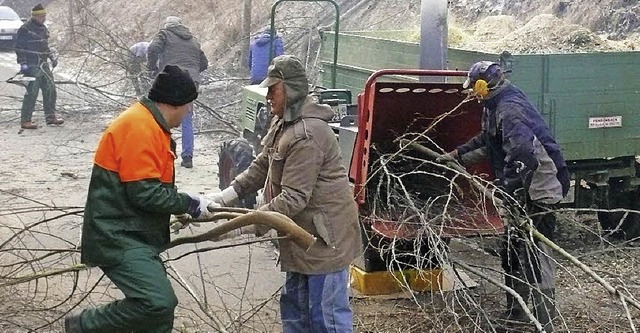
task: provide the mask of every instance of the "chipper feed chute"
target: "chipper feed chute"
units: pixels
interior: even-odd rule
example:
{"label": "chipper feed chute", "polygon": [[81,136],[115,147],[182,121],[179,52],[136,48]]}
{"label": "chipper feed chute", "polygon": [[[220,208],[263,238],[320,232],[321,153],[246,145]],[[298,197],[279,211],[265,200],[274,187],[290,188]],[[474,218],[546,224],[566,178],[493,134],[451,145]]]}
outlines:
{"label": "chipper feed chute", "polygon": [[[468,179],[428,157],[406,146],[407,140],[421,144],[439,153],[451,151],[480,132],[481,105],[473,100],[462,103],[467,96],[459,83],[383,82],[376,79],[385,74],[412,75],[465,76],[466,72],[452,71],[396,70],[379,71],[370,78],[363,94],[359,97],[358,130],[351,159],[350,176],[354,182],[356,199],[360,205],[366,248],[363,256],[352,269],[352,282],[355,289],[364,294],[384,294],[400,290],[403,286],[416,290],[444,289],[446,277],[442,270],[445,266],[449,240],[453,237],[462,237],[496,235],[502,232],[502,223],[490,198],[470,185]],[[493,178],[487,163],[467,168],[470,172],[489,181]]]}

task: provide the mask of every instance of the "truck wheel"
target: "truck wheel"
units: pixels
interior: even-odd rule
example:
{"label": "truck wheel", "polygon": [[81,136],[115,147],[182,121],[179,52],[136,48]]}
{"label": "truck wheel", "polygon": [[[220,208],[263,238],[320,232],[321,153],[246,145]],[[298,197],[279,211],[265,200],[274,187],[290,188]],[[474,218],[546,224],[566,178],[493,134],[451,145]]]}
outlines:
{"label": "truck wheel", "polygon": [[[219,182],[219,186],[222,191],[230,185],[234,178],[248,168],[251,163],[254,159],[252,152],[253,149],[251,144],[246,139],[234,139],[229,141],[223,142],[219,154],[218,168]],[[252,193],[242,198],[236,203],[235,207],[254,208],[256,201],[256,193]]]}
{"label": "truck wheel", "polygon": [[[625,218],[625,212],[598,212],[598,219],[604,232],[609,233],[620,225],[619,230],[613,233],[614,236],[627,239],[631,239],[640,237],[640,214],[634,213],[628,213]],[[640,200],[640,195],[634,191],[630,193],[610,193],[610,209],[620,208],[634,210],[640,210],[640,203],[637,201]],[[624,219],[621,224],[621,219]]]}

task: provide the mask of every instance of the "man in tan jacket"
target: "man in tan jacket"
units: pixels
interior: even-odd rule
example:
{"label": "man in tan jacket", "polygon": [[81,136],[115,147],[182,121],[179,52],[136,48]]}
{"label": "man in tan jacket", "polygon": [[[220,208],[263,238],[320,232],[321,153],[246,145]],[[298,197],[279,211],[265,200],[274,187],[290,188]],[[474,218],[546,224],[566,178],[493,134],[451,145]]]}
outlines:
{"label": "man in tan jacket", "polygon": [[307,252],[288,240],[280,240],[281,268],[287,274],[280,300],[281,316],[284,332],[352,332],[352,313],[349,307],[348,290],[348,265],[360,254],[362,247],[357,208],[335,136],[327,122],[333,117],[333,111],[327,106],[317,104],[308,93],[308,82],[304,67],[297,57],[287,55],[275,57],[269,68],[267,78],[261,83],[261,87],[268,87],[267,99],[275,118],[262,143],[264,148],[246,171],[236,177],[231,186],[219,193],[209,195],[213,200],[226,206],[238,198],[264,187],[265,203],[259,210],[274,211],[284,214],[318,239]]}

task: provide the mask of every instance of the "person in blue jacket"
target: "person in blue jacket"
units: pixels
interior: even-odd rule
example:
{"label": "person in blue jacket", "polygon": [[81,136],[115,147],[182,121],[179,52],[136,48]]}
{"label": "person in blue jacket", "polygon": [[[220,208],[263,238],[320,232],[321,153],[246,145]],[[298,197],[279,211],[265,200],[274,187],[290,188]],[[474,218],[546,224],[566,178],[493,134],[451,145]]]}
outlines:
{"label": "person in blue jacket", "polygon": [[[569,172],[559,146],[539,113],[522,90],[511,83],[504,75],[499,64],[488,61],[482,61],[472,65],[463,87],[470,88],[483,105],[482,130],[478,135],[448,154],[449,158],[455,158],[465,166],[488,159],[495,177],[494,183],[507,201],[517,201],[531,218],[534,227],[552,241],[557,221],[553,211],[569,190]],[[531,295],[535,316],[547,333],[553,331],[552,320],[555,316],[555,267],[551,249],[547,245],[537,241],[527,242],[528,236],[518,229],[507,226],[501,252],[502,266],[505,271],[505,284],[513,289],[527,302]],[[524,310],[511,294],[507,292],[507,310],[502,317],[507,320],[528,321]]]}
{"label": "person in blue jacket", "polygon": [[[267,76],[267,71],[271,60],[270,55],[271,36],[270,27],[265,27],[262,33],[256,36],[251,43],[247,61],[247,65],[251,73],[251,84],[260,84]],[[273,43],[274,51],[273,58],[278,56],[284,54],[284,48],[282,38],[276,34],[273,39]]]}

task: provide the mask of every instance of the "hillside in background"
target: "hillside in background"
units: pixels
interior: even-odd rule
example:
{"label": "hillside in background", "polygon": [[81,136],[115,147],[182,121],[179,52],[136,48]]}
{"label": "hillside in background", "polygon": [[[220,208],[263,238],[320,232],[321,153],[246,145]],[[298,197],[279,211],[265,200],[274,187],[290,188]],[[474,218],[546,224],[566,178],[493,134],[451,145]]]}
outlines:
{"label": "hillside in background", "polygon": [[[535,52],[539,49],[563,52],[579,51],[633,49],[636,45],[601,46],[601,39],[637,39],[640,10],[636,0],[604,0],[595,3],[589,0],[554,1],[538,0],[458,0],[451,1],[449,23],[451,32],[461,31],[462,38],[451,38],[452,46],[473,49],[514,48],[510,51]],[[107,1],[55,0],[50,3],[49,20],[53,22],[52,29],[62,46],[67,45],[70,30],[68,22],[73,21],[76,33],[87,26],[109,33],[122,49],[140,40],[149,40],[162,25],[164,18],[169,15],[179,16],[200,40],[206,53],[214,60],[213,67],[228,70],[241,68],[241,45],[249,42],[241,36],[243,1],[195,0],[191,1],[111,0]],[[420,0],[337,0],[341,13],[341,30],[420,30]],[[311,59],[317,44],[317,27],[331,25],[334,20],[334,8],[326,2],[315,3],[285,2],[279,8],[276,19],[279,31],[283,35],[288,51]],[[252,0],[252,30],[255,34],[268,23],[272,1]],[[551,48],[544,44],[546,39],[553,44],[563,44],[564,40],[539,37],[560,31],[563,39],[573,38],[572,44],[586,44],[586,48],[559,45]],[[487,20],[486,16],[503,15],[501,20]],[[558,30],[559,25],[570,26],[569,30]],[[512,32],[526,25],[519,35]],[[5,3],[27,3],[23,1],[5,1]],[[527,26],[533,18],[535,23]]]}

